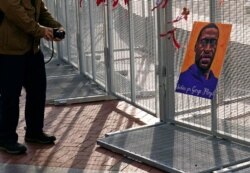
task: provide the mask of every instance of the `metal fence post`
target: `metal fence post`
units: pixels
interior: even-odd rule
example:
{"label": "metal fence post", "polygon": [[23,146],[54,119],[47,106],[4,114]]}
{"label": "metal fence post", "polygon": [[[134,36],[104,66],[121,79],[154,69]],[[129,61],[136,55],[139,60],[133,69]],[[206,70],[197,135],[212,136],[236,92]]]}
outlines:
{"label": "metal fence post", "polygon": [[[57,54],[56,54],[58,59],[63,59],[61,58],[62,56],[61,48],[60,44],[56,44],[56,48]],[[59,15],[59,11],[57,7],[58,1],[55,0],[54,3],[54,9],[55,11],[54,16],[55,14],[54,18],[55,16],[58,21],[58,15],[59,17],[58,13]]]}
{"label": "metal fence post", "polygon": [[[70,60],[71,58],[70,59],[71,55],[69,52],[70,49],[68,48],[70,48],[69,43],[68,39],[69,41],[69,34],[66,34],[66,38],[67,42],[66,40],[67,47],[67,51],[68,49],[67,54],[67,61],[70,62]],[[66,15],[65,19],[66,27],[67,29],[69,25],[68,20],[68,15]],[[65,7],[65,12],[67,13],[67,1],[65,1],[64,6],[65,4],[64,9]]]}
{"label": "metal fence post", "polygon": [[[215,95],[211,101],[211,131],[214,136],[216,136],[217,130],[217,95],[215,92]],[[216,1],[214,0],[210,0],[210,5],[209,3],[210,9],[210,22],[216,22],[216,13],[215,15],[216,11],[215,9],[216,5]]]}
{"label": "metal fence post", "polygon": [[[58,15],[59,11],[57,7],[57,5],[58,1],[55,0],[53,4],[53,10],[54,12],[53,17],[57,18],[55,19],[58,20]],[[62,50],[60,48],[60,44],[56,44],[56,50],[55,48],[57,58],[60,59],[61,59],[61,56],[62,54],[60,50]]]}
{"label": "metal fence post", "polygon": [[93,5],[94,1],[89,1],[89,11],[90,15],[89,13],[90,26],[90,30],[91,46],[91,52],[92,62],[91,60],[92,64],[92,74],[93,80],[96,80],[96,72],[95,57],[95,26],[93,10]]}
{"label": "metal fence post", "polygon": [[[160,56],[159,61],[160,66],[159,68],[160,74],[159,79],[160,101],[160,117],[161,121],[165,122],[174,120],[175,112],[175,104],[174,77],[174,48],[172,44],[171,40],[166,39],[162,39],[160,40],[159,41],[159,50],[160,48],[159,55]],[[158,21],[159,25],[158,34],[169,31],[169,30],[173,29],[171,24],[168,24],[167,21],[171,21],[172,19],[172,1],[170,1],[169,0],[167,8],[163,11],[162,9],[159,13]]]}
{"label": "metal fence post", "polygon": [[135,45],[134,42],[134,27],[133,10],[133,2],[131,1],[130,0],[128,4],[129,18],[129,38],[130,54],[130,67],[131,83],[131,99],[133,103],[135,100],[135,96],[136,98],[135,93],[135,65],[134,61],[135,63],[134,50]]}
{"label": "metal fence post", "polygon": [[157,10],[157,26],[158,24],[157,31],[158,45],[159,67],[158,65],[159,81],[159,110],[160,120],[164,122],[166,122],[167,117],[165,116],[166,114],[165,108],[166,102],[166,89],[165,91],[166,85],[165,79],[166,73],[166,67],[164,61],[165,63],[163,56],[164,58],[164,54],[163,51],[166,45],[166,41],[162,41],[159,37],[159,33],[161,33],[165,28],[162,21],[165,20],[165,13],[162,12]]}
{"label": "metal fence post", "polygon": [[112,1],[110,0],[108,0],[107,7],[107,13],[104,14],[107,14],[107,27],[105,27],[107,33],[105,33],[106,35],[106,39],[105,44],[106,42],[105,53],[105,63],[107,74],[107,91],[110,95],[113,91],[114,93],[113,78],[113,56],[114,58],[113,49],[114,45],[113,44],[113,26]]}
{"label": "metal fence post", "polygon": [[77,7],[77,48],[79,49],[77,49],[79,57],[79,71],[81,75],[85,74],[85,67],[86,61],[84,61],[85,59],[84,52],[83,47],[84,49],[84,41],[82,31],[83,26],[84,26],[82,17],[81,12],[82,11],[84,7],[80,8],[78,4]]}

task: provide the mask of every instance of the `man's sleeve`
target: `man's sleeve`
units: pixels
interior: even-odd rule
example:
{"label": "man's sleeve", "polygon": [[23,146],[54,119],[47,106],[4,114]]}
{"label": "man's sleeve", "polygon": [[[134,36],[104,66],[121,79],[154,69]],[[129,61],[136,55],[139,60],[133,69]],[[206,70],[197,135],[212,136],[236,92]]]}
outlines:
{"label": "man's sleeve", "polygon": [[20,0],[0,0],[0,8],[1,10],[4,14],[7,19],[11,21],[18,27],[25,32],[35,37],[43,37],[45,30],[33,19],[29,17],[25,10],[23,6],[20,5]]}
{"label": "man's sleeve", "polygon": [[48,10],[45,6],[43,0],[41,3],[40,12],[39,19],[39,23],[44,26],[55,28],[63,27],[62,26],[62,25],[54,19],[50,13],[49,14]]}

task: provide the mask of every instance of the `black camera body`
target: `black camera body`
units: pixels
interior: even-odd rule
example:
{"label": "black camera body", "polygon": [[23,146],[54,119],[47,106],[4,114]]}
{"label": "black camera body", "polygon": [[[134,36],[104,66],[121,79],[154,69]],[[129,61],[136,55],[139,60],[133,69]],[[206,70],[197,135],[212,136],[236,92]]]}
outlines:
{"label": "black camera body", "polygon": [[65,31],[62,31],[57,28],[53,28],[53,34],[54,38],[64,39],[65,37]]}

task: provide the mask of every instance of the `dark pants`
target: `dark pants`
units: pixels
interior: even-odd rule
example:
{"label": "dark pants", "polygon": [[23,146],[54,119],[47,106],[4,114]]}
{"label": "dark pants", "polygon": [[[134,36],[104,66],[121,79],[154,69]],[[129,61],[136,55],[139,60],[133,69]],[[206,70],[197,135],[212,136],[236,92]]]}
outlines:
{"label": "dark pants", "polygon": [[38,133],[42,132],[44,119],[44,114],[46,91],[46,74],[45,70],[44,57],[41,51],[35,54],[30,52],[23,55],[0,55],[0,121],[0,142],[15,142],[19,139],[16,130],[19,119],[19,99],[21,92],[23,86],[26,92],[25,117],[27,129],[26,133]]}

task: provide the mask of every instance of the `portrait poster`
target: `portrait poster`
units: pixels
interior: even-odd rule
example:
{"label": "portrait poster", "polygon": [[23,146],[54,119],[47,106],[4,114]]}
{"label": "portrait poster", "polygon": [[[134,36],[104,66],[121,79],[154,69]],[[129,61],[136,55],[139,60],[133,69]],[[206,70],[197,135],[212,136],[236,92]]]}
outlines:
{"label": "portrait poster", "polygon": [[181,70],[177,84],[176,88],[176,92],[178,92],[208,99],[212,99],[215,94],[215,92],[220,74],[223,66],[224,58],[227,48],[230,37],[232,26],[231,24],[212,23],[206,22],[194,22],[192,31],[190,35],[189,42],[187,46],[186,52],[184,56],[184,61],[182,65]]}

